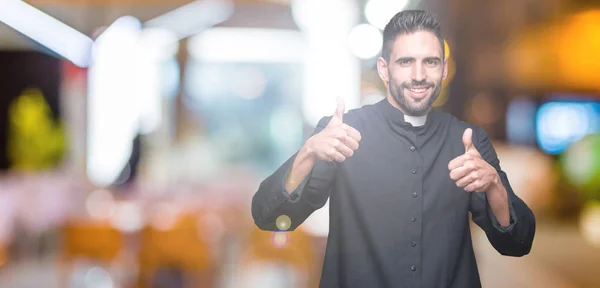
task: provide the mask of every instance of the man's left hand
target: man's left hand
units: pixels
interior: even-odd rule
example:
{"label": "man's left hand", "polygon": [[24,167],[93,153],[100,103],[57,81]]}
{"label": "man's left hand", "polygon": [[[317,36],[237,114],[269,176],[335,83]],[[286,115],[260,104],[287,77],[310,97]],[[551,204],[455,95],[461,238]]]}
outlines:
{"label": "man's left hand", "polygon": [[465,149],[465,153],[462,155],[455,158],[449,163],[448,168],[450,171],[450,178],[455,181],[457,186],[464,188],[465,191],[470,192],[484,192],[489,191],[490,188],[500,183],[498,174],[495,168],[485,161],[472,143],[472,129],[469,128],[465,130],[462,139]]}

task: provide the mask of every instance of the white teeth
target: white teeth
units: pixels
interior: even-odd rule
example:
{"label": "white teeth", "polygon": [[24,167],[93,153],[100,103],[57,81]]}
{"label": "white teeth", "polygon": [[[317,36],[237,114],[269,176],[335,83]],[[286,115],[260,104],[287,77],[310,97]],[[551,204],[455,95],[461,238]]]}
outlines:
{"label": "white teeth", "polygon": [[413,89],[408,89],[411,91],[417,93],[421,93],[426,91],[428,89],[426,88],[411,88]]}

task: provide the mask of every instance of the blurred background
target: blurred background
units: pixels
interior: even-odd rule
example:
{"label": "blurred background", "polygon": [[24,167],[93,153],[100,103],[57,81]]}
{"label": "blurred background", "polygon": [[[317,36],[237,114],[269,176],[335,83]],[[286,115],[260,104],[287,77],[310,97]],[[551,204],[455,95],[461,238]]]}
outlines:
{"label": "blurred background", "polygon": [[600,1],[594,0],[201,0],[29,0],[0,0],[0,287],[317,287],[328,230],[328,207],[318,210],[296,232],[261,232],[252,224],[250,201],[260,182],[299,148],[322,116],[331,115],[338,95],[346,100],[348,110],[384,99],[385,89],[375,70],[384,26],[395,13],[403,9],[423,8],[440,16],[451,69],[436,107],[481,126],[489,133],[516,193],[535,211],[538,223],[532,253],[522,258],[501,257],[491,246],[480,229],[473,225],[472,231],[483,287],[600,287],[600,89]]}

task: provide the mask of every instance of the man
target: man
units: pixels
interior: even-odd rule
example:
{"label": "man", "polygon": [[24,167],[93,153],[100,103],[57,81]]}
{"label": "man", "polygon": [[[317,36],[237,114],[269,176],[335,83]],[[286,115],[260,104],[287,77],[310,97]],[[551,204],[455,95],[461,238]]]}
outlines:
{"label": "man", "polygon": [[290,230],[295,229],[314,211],[330,200],[330,229],[320,286],[327,287],[481,287],[470,235],[469,211],[474,222],[484,230],[490,242],[500,254],[510,256],[522,256],[529,253],[535,233],[535,219],[531,210],[512,190],[506,175],[501,169],[496,153],[485,131],[480,127],[463,122],[448,114],[431,108],[439,94],[442,81],[448,72],[439,22],[424,11],[402,11],[393,17],[385,29],[382,57],[378,59],[377,67],[380,77],[387,85],[387,98],[380,102],[344,113],[344,104],[339,100],[335,115],[321,119],[315,132],[298,152],[262,183],[253,198],[252,212],[256,225],[264,230],[277,230],[277,221],[291,220]]}

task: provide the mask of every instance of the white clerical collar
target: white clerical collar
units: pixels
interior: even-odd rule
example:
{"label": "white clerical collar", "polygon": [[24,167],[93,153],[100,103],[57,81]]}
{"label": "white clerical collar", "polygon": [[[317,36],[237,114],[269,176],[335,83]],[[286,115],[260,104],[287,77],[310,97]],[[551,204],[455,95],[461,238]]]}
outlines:
{"label": "white clerical collar", "polygon": [[405,122],[409,123],[413,126],[416,127],[425,125],[427,119],[427,115],[421,116],[414,116],[404,115],[404,118]]}

